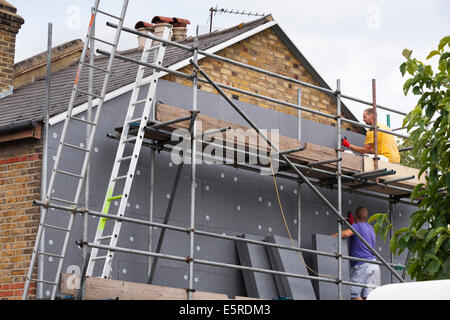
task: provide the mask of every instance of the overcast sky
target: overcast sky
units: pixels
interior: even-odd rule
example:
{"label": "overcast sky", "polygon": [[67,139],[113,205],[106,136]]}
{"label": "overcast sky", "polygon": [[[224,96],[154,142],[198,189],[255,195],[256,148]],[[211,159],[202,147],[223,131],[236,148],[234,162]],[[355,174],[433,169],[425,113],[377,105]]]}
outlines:
{"label": "overcast sky", "polygon": [[[450,33],[450,1],[446,0],[421,1],[417,0],[375,0],[371,1],[359,0],[316,0],[312,1],[262,0],[255,1],[243,0],[214,1],[204,0],[189,1],[173,0],[130,0],[125,21],[125,26],[132,27],[139,20],[150,21],[156,15],[185,18],[192,22],[188,27],[188,35],[194,35],[197,24],[201,33],[209,30],[209,8],[213,7],[244,10],[248,12],[270,13],[298,48],[328,84],[335,90],[337,78],[341,79],[343,93],[352,96],[371,101],[371,79],[377,79],[377,103],[407,112],[413,108],[417,99],[413,96],[405,97],[402,92],[403,80],[399,71],[399,66],[404,60],[401,53],[404,48],[412,49],[414,56],[423,62],[428,52],[436,48],[440,39]],[[46,50],[48,22],[53,22],[53,46],[78,38],[84,40],[90,16],[90,8],[95,0],[7,0],[18,8],[18,13],[26,20],[17,37],[16,52],[16,62]],[[239,15],[219,14],[213,18],[214,28],[227,28],[242,22],[246,22],[257,18]],[[123,0],[102,0],[101,9],[119,15]],[[100,19],[97,25],[97,35],[102,38],[112,39],[114,31],[104,25],[105,19]],[[136,48],[137,42],[135,36],[124,33],[121,39],[120,49]],[[367,106],[344,101],[358,119],[362,120],[362,112]],[[391,127],[401,127],[402,117],[391,114]],[[379,121],[386,123],[386,112],[379,111]],[[435,58],[427,63],[436,64]]]}

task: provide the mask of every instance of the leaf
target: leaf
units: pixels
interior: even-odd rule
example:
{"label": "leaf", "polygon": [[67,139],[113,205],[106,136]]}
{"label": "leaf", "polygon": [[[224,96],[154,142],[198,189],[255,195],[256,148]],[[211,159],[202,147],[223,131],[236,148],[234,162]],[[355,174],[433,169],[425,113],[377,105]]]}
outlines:
{"label": "leaf", "polygon": [[409,238],[409,234],[402,236],[398,241],[398,249],[403,250],[407,247],[408,242]]}
{"label": "leaf", "polygon": [[427,235],[425,240],[425,244],[426,244],[433,238],[438,234],[447,230],[445,229],[447,228],[441,227],[437,228],[434,228],[429,231]]}
{"label": "leaf", "polygon": [[405,232],[409,230],[409,229],[408,227],[404,227],[404,228],[399,229],[394,232],[394,236],[396,236],[400,235],[400,234]]}
{"label": "leaf", "polygon": [[436,242],[435,249],[434,248],[434,253],[437,253],[442,244],[445,240],[449,238],[450,237],[446,234],[442,234],[438,239]]}
{"label": "leaf", "polygon": [[450,52],[446,52],[442,54],[439,60],[440,61],[444,60],[450,57]]}
{"label": "leaf", "polygon": [[406,71],[406,62],[405,62],[401,64],[400,67],[400,71],[403,77]]}
{"label": "leaf", "polygon": [[415,79],[412,78],[408,79],[405,83],[403,87],[404,95],[406,96],[414,80]]}
{"label": "leaf", "polygon": [[377,220],[381,217],[387,214],[383,213],[376,213],[378,214],[373,214],[373,215],[369,217],[368,222],[369,223],[373,222],[373,221]]}
{"label": "leaf", "polygon": [[412,52],[413,51],[405,48],[402,52],[402,54],[405,58],[409,60],[411,56]]}
{"label": "leaf", "polygon": [[436,50],[434,50],[430,52],[426,59],[427,59],[427,60],[436,55],[439,55],[440,53],[440,51]]}
{"label": "leaf", "polygon": [[413,89],[413,94],[416,95],[421,95],[422,93],[422,92],[419,86],[415,86]]}
{"label": "leaf", "polygon": [[427,267],[427,271],[431,273],[432,274],[436,273],[439,269],[441,265],[441,263],[438,257],[437,257],[434,255],[430,254],[425,256],[432,259],[431,260],[428,264]]}
{"label": "leaf", "polygon": [[450,42],[450,36],[447,36],[441,39],[439,44],[438,46],[438,50],[440,50],[440,51],[444,48],[446,44]]}
{"label": "leaf", "polygon": [[409,264],[408,268],[408,272],[413,278],[413,275],[415,272],[419,264],[419,262],[417,261],[414,262]]}
{"label": "leaf", "polygon": [[397,236],[393,236],[390,241],[390,248],[391,252],[395,254],[395,253],[397,250],[397,241],[398,237]]}
{"label": "leaf", "polygon": [[427,230],[423,229],[419,229],[421,230],[417,231],[416,236],[418,238],[422,240],[423,240],[427,232]]}
{"label": "leaf", "polygon": [[448,276],[445,278],[450,278],[450,254],[445,260],[443,263],[443,271],[446,276]]}

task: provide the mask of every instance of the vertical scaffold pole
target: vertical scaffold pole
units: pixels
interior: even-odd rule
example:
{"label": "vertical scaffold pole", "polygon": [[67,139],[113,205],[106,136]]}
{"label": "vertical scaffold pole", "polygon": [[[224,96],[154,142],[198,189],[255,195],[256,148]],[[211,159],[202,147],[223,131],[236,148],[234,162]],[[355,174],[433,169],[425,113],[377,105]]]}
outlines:
{"label": "vertical scaffold pole", "polygon": [[[372,78],[372,86],[373,112],[373,122],[372,126],[373,126],[374,147],[374,170],[378,170],[378,145],[377,138],[378,134],[377,121],[377,114],[376,93],[376,80]],[[376,182],[378,182],[378,178],[376,178]]]}
{"label": "vertical scaffold pole", "polygon": [[[336,101],[337,109],[337,148],[336,150],[337,154],[337,158],[341,158],[341,84],[340,79],[337,79]],[[342,235],[342,225],[338,218],[338,224],[337,222],[338,230],[338,250],[337,254],[338,260],[338,274],[337,278],[338,282],[338,299],[341,300],[343,299],[342,294]],[[337,212],[342,216],[342,187],[341,174],[342,172],[341,161],[337,161],[337,166],[338,202]]]}
{"label": "vertical scaffold pole", "polygon": [[[300,249],[301,245],[301,216],[302,218],[301,212],[302,214],[301,207],[301,189],[302,183],[298,182],[297,181],[298,191],[298,218],[297,222],[298,234],[298,246]],[[298,109],[297,117],[298,115],[297,124],[297,138],[300,142],[301,144],[302,137],[301,132],[302,134],[302,113],[300,109]],[[301,106],[301,90],[299,87],[298,92],[298,105]]]}
{"label": "vertical scaffold pole", "polygon": [[[41,191],[41,200],[45,202],[45,196],[47,192],[47,185],[48,143],[49,121],[49,111],[51,99],[50,89],[51,83],[51,71],[52,49],[52,23],[48,23],[47,55],[46,76],[46,97],[45,120],[44,132],[43,133],[44,139],[42,151],[42,168]],[[39,255],[38,260],[38,279],[43,281],[44,277],[44,256]],[[37,299],[43,299],[43,288],[44,290],[43,282],[39,282],[37,285]],[[40,251],[45,253],[45,231],[43,229],[40,244]],[[40,207],[41,217],[45,208]]]}
{"label": "vertical scaffold pole", "polygon": [[[197,146],[196,139],[197,129],[197,125],[196,116],[192,120],[193,122],[191,136],[191,198],[190,221],[190,240],[189,263],[189,282],[188,299],[192,301],[193,289],[193,281],[194,275],[193,273],[194,263],[193,259],[194,255],[194,239],[195,217],[195,211],[196,189],[197,185],[196,180],[196,162]],[[197,112],[197,83],[198,77],[197,72],[193,69],[193,112]],[[198,60],[198,39],[196,36],[193,43],[193,60],[196,64]]]}
{"label": "vertical scaffold pole", "polygon": [[[393,222],[393,214],[394,204],[392,195],[390,195],[389,197],[388,204],[389,202],[388,211],[388,215],[390,222],[390,223],[393,227],[394,220]],[[392,265],[394,258],[394,256],[392,252],[391,251],[390,258],[390,262]],[[390,239],[392,239],[393,235],[393,228],[390,228],[389,232],[390,234]],[[391,283],[394,283],[394,279],[392,273],[390,277],[391,279]]]}

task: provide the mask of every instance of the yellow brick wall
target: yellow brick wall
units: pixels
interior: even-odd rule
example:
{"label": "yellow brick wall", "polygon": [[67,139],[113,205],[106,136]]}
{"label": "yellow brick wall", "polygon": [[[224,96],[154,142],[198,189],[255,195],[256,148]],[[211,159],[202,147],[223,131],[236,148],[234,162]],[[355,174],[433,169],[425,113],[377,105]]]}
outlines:
{"label": "yellow brick wall", "polygon": [[[299,87],[302,93],[302,106],[329,114],[336,115],[336,104],[329,95],[314,89],[299,86],[295,84],[223,62],[210,58],[203,58],[199,63],[205,71],[214,81],[291,103],[296,104]],[[312,76],[294,56],[288,48],[278,37],[272,29],[268,29],[220,51],[216,54],[238,61],[319,86]],[[296,115],[298,110],[281,105],[229,91],[225,91],[230,95],[237,95],[241,101],[257,105],[261,107]],[[302,111],[303,118],[334,126],[336,121],[325,117]],[[192,87],[192,81],[169,75],[164,79]],[[216,92],[211,86],[201,83],[199,89],[210,92]],[[183,73],[192,73],[192,67],[188,66],[181,69]],[[342,123],[343,128],[348,128],[354,131],[358,130],[347,123]]]}

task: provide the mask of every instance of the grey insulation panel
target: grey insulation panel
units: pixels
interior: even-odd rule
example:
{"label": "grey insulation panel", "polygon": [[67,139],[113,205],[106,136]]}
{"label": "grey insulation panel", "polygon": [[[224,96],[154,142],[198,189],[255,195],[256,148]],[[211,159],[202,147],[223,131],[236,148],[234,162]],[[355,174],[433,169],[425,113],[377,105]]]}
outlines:
{"label": "grey insulation panel", "polygon": [[[331,278],[337,278],[338,272],[338,262],[337,258],[320,255],[316,255],[314,261],[314,268],[318,275],[318,276]],[[313,234],[313,242],[314,250],[320,251],[322,252],[337,253],[338,245],[337,237],[320,234]],[[337,286],[333,283],[320,281],[314,281],[316,292],[320,300],[335,300],[339,299]],[[342,259],[342,279],[348,281],[350,280],[350,267],[349,260]],[[350,299],[350,287],[346,285],[342,285],[342,296],[344,300]],[[341,254],[348,256],[348,240],[342,240]]]}
{"label": "grey insulation panel", "polygon": [[[195,229],[233,236],[240,234],[250,234],[262,238],[268,235],[287,237],[286,231],[278,204],[272,177],[219,164],[202,164],[197,166],[197,181],[195,209]],[[293,237],[297,238],[296,231],[300,223],[302,229],[301,242],[304,248],[313,249],[312,234],[331,234],[337,231],[336,216],[305,184],[299,186],[296,181],[278,178],[278,189],[288,225]],[[101,212],[118,142],[106,137],[106,133],[114,133],[114,128],[122,126],[131,93],[127,93],[105,102],[98,127],[91,159],[89,209]],[[194,264],[194,287],[199,290],[243,296],[247,293],[242,270]],[[148,221],[150,188],[149,179],[151,158],[149,148],[142,148],[125,216]],[[168,152],[156,153],[155,170],[155,184],[154,221],[161,223],[163,221],[177,169]],[[239,259],[234,241],[196,235],[194,241],[194,258],[239,265]],[[291,115],[262,108],[236,100],[234,101],[262,128],[279,128],[282,135],[295,137],[297,118]],[[116,252],[113,264],[113,278],[139,282],[146,282],[148,274],[149,257]],[[186,165],[183,170],[170,217],[169,224],[186,228],[190,222],[190,189],[191,185],[190,166]],[[158,229],[124,222],[118,243],[120,247],[147,251],[151,238],[154,251],[160,233]],[[187,288],[188,263],[160,258],[154,280],[154,284],[183,288]],[[218,95],[199,90],[199,109],[201,113],[237,123],[244,124],[237,113]],[[158,85],[157,99],[169,105],[186,109],[192,109],[192,89],[172,82],[160,81]],[[336,128],[302,119],[304,141],[336,148]],[[81,250],[74,242],[81,239],[83,220],[82,216],[77,215],[62,272],[79,272],[82,268]],[[162,253],[184,257],[189,256],[189,238],[187,233],[167,231],[162,248]],[[343,212],[352,211],[360,204],[365,204],[371,213],[387,211],[387,201],[376,200],[344,192],[342,199]],[[49,139],[48,178],[53,167],[63,122],[50,126]],[[56,179],[52,195],[59,198],[73,199],[76,179]],[[67,149],[59,169],[75,172],[81,170],[82,151]],[[45,235],[45,251],[55,253],[62,247],[63,235],[55,230],[48,230]],[[68,129],[69,143],[81,146],[86,143],[86,128],[80,123],[75,123]],[[414,208],[406,205],[396,205],[393,216],[395,226],[408,226],[408,217]],[[57,210],[48,210],[49,223],[62,226],[67,225],[68,213]],[[56,268],[56,259],[43,258],[44,279],[53,281]],[[89,241],[93,241],[99,218],[89,216],[88,221]],[[324,188],[317,189],[337,208],[337,192]],[[388,244],[377,238],[377,250],[386,260],[390,258]],[[381,284],[390,283],[390,275],[382,268]],[[364,136],[346,131],[356,143],[364,141]],[[310,266],[313,262],[313,255],[304,253],[304,259]],[[110,214],[117,212],[118,202],[112,201]],[[298,195],[302,196],[301,217],[298,211]],[[48,297],[51,287],[44,285],[44,298]],[[84,189],[80,199],[80,205],[84,205]],[[106,228],[112,228],[112,221],[108,220]],[[86,117],[85,112],[76,117]],[[404,261],[405,252],[399,259]],[[131,145],[126,148],[131,153]]]}
{"label": "grey insulation panel", "polygon": [[[266,299],[270,299],[279,298],[280,296],[278,292],[274,277],[273,275],[265,273],[244,270],[242,271],[248,297],[252,297]],[[240,265],[271,270],[271,265],[266,247],[259,245],[239,241],[235,241],[240,263]],[[263,241],[265,237],[247,234],[243,234],[239,236],[246,239]]]}
{"label": "grey insulation panel", "polygon": [[[272,269],[289,273],[293,273],[308,276],[308,271],[301,252],[271,247],[267,247],[269,254],[270,261],[272,265]],[[276,275],[275,278],[278,288],[283,297],[287,297],[296,300],[316,300],[316,298],[311,281],[312,280],[293,277],[289,277]],[[292,246],[291,240],[289,238],[274,235],[266,237],[266,241],[286,246]]]}

